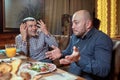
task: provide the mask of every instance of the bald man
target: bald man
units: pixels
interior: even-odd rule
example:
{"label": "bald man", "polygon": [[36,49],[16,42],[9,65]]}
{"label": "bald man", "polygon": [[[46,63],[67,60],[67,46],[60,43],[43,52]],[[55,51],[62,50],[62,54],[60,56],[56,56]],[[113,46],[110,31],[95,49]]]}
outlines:
{"label": "bald man", "polygon": [[72,18],[72,24],[73,34],[70,39],[69,45],[68,46],[65,50],[61,51],[60,50],[58,47],[52,46],[53,48],[53,50],[46,53],[46,57],[48,57],[50,59],[54,60],[58,58],[60,58],[60,64],[70,64],[69,72],[73,73],[73,74],[81,76],[87,79],[88,80],[105,80],[108,75],[110,71],[111,57],[112,53],[112,49],[113,45],[112,41],[107,35],[102,32],[98,30],[94,27],[92,25],[92,18],[90,14],[87,10],[82,10],[75,12]]}

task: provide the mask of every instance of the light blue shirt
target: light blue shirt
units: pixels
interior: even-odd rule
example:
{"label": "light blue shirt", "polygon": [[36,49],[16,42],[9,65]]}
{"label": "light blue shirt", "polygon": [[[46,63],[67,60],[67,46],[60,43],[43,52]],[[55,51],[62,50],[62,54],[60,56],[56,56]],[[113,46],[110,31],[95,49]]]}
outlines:
{"label": "light blue shirt", "polygon": [[[58,45],[55,38],[51,35],[47,36],[49,35],[46,35],[42,32],[38,32],[38,35],[35,37],[31,37],[29,40],[29,50],[30,54],[29,55],[31,58],[39,61],[45,59],[45,52],[47,52],[49,48],[49,47],[53,45],[58,47]],[[20,34],[16,36],[15,40],[18,48],[22,51],[27,55],[27,43],[23,41],[22,42],[22,38],[21,34]]]}

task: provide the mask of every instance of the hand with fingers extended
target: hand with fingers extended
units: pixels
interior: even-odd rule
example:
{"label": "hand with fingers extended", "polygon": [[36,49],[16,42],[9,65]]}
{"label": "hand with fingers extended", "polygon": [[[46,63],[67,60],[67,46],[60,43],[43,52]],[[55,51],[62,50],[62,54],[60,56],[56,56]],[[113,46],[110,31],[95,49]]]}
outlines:
{"label": "hand with fingers extended", "polygon": [[40,21],[37,21],[39,26],[40,26],[40,30],[47,35],[50,33],[48,31],[46,25],[42,20],[38,20]]}
{"label": "hand with fingers extended", "polygon": [[57,47],[52,45],[51,47],[54,49],[51,51],[46,52],[45,55],[46,53],[46,58],[48,58],[54,60],[60,58],[62,55],[60,49]]}
{"label": "hand with fingers extended", "polygon": [[28,29],[26,23],[22,23],[20,26],[20,33],[22,36],[22,40],[25,41],[27,40]]}
{"label": "hand with fingers extended", "polygon": [[74,45],[73,49],[73,53],[70,55],[65,56],[65,57],[66,58],[60,59],[60,64],[70,64],[70,63],[78,61],[80,58],[80,54],[78,48],[77,49]]}

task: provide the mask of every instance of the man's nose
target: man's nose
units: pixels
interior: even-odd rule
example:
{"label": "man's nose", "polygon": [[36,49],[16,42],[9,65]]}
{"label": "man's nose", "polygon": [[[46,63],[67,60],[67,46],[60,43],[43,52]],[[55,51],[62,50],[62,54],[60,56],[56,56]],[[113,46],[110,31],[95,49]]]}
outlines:
{"label": "man's nose", "polygon": [[76,25],[72,24],[72,28],[75,28],[75,26]]}
{"label": "man's nose", "polygon": [[34,30],[38,28],[35,26],[33,26],[32,29],[34,29]]}

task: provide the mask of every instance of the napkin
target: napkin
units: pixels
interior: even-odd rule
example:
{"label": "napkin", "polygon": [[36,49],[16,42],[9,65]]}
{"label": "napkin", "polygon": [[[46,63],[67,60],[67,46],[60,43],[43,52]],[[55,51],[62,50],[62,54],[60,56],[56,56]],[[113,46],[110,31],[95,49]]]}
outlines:
{"label": "napkin", "polygon": [[65,73],[57,73],[54,75],[43,78],[46,80],[56,80],[54,79],[61,80],[76,80],[77,78],[78,77],[67,72],[63,72]]}

